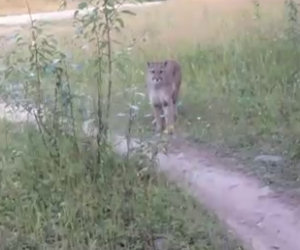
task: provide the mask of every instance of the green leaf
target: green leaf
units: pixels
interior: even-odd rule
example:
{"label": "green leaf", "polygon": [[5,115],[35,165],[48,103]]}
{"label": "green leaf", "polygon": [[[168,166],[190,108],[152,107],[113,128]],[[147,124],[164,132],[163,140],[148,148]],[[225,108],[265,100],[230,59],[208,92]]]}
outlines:
{"label": "green leaf", "polygon": [[82,2],[78,4],[78,9],[82,9],[81,10],[88,7],[88,3],[86,2]]}
{"label": "green leaf", "polygon": [[119,23],[121,28],[124,28],[124,22],[121,18],[117,18],[116,21],[118,23]]}
{"label": "green leaf", "polygon": [[122,10],[121,12],[125,14],[134,15],[134,16],[137,14],[129,10]]}

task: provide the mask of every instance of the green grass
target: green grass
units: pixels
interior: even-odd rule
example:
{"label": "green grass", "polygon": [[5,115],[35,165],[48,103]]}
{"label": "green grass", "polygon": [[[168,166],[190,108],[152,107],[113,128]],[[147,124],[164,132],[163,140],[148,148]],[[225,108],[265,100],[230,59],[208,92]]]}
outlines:
{"label": "green grass", "polygon": [[299,159],[300,111],[299,99],[300,91],[298,82],[300,77],[298,68],[300,52],[300,48],[286,39],[265,39],[260,35],[256,37],[245,36],[225,47],[210,47],[202,46],[178,58],[184,64],[186,87],[182,97],[183,105],[182,119],[185,130],[189,132],[189,137],[198,140],[228,147],[243,151],[247,150],[256,153],[278,154],[295,161],[284,166],[280,174],[266,181],[281,183],[289,182],[298,185],[300,170],[294,167]]}
{"label": "green grass", "polygon": [[[213,216],[173,185],[167,183],[163,176],[158,176],[150,169],[141,175],[137,174],[140,169],[146,167],[145,162],[141,165],[135,159],[127,165],[123,160],[111,153],[105,157],[105,162],[101,168],[93,161],[95,153],[92,147],[87,149],[87,145],[83,145],[87,150],[78,158],[74,157],[66,144],[63,159],[63,165],[59,168],[53,163],[44,147],[40,137],[36,130],[27,126],[18,126],[1,120],[0,127],[1,142],[0,149],[1,158],[0,229],[1,249],[75,249],[154,249],[153,242],[158,242],[158,238],[163,238],[169,249],[197,249],[202,250],[241,249],[238,245]],[[91,173],[98,175],[97,179],[91,179]]]}

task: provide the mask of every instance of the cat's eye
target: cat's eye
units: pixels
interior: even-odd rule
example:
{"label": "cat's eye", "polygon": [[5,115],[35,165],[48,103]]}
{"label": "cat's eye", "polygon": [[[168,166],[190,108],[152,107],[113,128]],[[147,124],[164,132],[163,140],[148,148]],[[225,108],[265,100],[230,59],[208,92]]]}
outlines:
{"label": "cat's eye", "polygon": [[156,72],[153,70],[150,72],[153,74]]}
{"label": "cat's eye", "polygon": [[159,73],[162,74],[163,72],[161,69]]}

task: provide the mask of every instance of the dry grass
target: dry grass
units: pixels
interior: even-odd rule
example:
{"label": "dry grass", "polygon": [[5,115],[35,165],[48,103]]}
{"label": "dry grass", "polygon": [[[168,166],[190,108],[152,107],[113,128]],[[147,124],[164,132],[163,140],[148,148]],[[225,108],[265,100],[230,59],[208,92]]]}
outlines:
{"label": "dry grass", "polygon": [[[172,50],[188,46],[202,44],[223,44],[237,36],[242,31],[247,30],[251,33],[251,29],[257,24],[253,18],[253,5],[251,0],[187,0],[172,0],[164,3],[160,6],[155,6],[143,9],[134,10],[138,16],[125,18],[127,25],[122,37],[118,34],[118,38],[128,43],[135,39],[143,41],[140,47],[146,54],[148,50],[153,56],[153,50],[162,50],[166,53],[166,48],[160,45],[168,43],[167,50],[170,54]],[[278,6],[283,4],[284,0],[275,0],[271,2],[265,0],[260,3],[264,21],[270,26],[274,26],[274,32],[276,32],[277,27],[282,21],[282,11]],[[68,39],[73,34],[72,21],[63,21],[55,24],[55,27],[51,24],[48,25],[49,32],[54,32],[67,43],[74,39]],[[0,14],[10,9],[16,13],[26,12],[26,7],[24,1],[14,0],[0,0],[0,5],[4,7],[0,9]],[[50,10],[54,10],[58,8],[59,4],[59,0],[52,0],[45,2],[42,0],[29,0],[31,6],[33,11]],[[77,4],[73,1],[69,3],[69,7],[73,7]],[[7,29],[5,33],[10,32]]]}
{"label": "dry grass", "polygon": [[[136,39],[136,45],[139,53],[153,57],[158,57],[173,56],[176,51],[185,48],[189,48],[203,44],[210,44],[223,45],[238,37],[240,33],[246,30],[251,34],[251,30],[257,28],[257,21],[253,18],[254,8],[251,0],[246,0],[188,0],[172,0],[164,3],[160,6],[155,6],[143,9],[133,10],[138,14],[134,17],[125,17],[126,25],[125,31],[121,35],[117,33],[116,38],[127,44],[131,43],[133,39]],[[264,27],[268,26],[268,36],[272,32],[276,33],[279,25],[282,25],[283,21],[282,8],[277,8],[283,5],[283,0],[275,0],[271,2],[265,1],[261,2],[262,19],[259,24]],[[49,33],[55,33],[69,49],[74,45],[72,21],[68,21],[64,20],[53,25],[49,23],[46,27]],[[57,1],[51,0],[49,6],[58,6]],[[40,4],[42,0],[30,0]],[[2,31],[7,34],[10,30]],[[76,50],[78,41],[76,41],[75,48]],[[36,3],[36,9],[40,6]]]}
{"label": "dry grass", "polygon": [[[254,10],[252,2],[247,0],[230,0],[226,1],[222,0],[174,0],[165,3],[161,6],[138,11],[138,16],[129,20],[125,34],[126,40],[143,36],[148,42],[143,46],[145,50],[153,52],[152,49],[159,50],[167,50],[170,52],[176,48],[186,46],[196,45],[200,43],[210,44],[213,43],[222,44],[235,37],[242,31],[246,29],[250,31],[256,23],[253,17]],[[275,20],[274,26],[281,22],[282,13],[279,13],[278,5],[283,5],[283,0],[279,0],[271,2],[262,0],[261,7],[265,21],[270,25]]]}

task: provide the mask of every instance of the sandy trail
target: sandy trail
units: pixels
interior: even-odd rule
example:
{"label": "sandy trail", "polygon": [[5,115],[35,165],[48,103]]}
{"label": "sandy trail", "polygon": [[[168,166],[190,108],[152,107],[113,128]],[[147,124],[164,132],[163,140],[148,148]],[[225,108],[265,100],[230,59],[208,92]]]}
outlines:
{"label": "sandy trail", "polygon": [[[75,10],[64,10],[66,11],[45,12],[32,14],[32,18],[33,20],[44,21],[58,21],[62,20],[71,19],[75,16],[74,15]],[[19,15],[12,15],[0,17],[0,27],[3,26],[9,26],[22,25],[30,23],[30,18],[28,14],[23,14]],[[123,3],[122,8],[128,8],[132,9],[136,8],[145,7],[155,6],[156,5],[161,4],[161,2],[146,2],[148,3],[130,4],[124,4]],[[86,11],[80,11],[79,14],[81,15],[86,13],[92,10],[91,8]]]}

